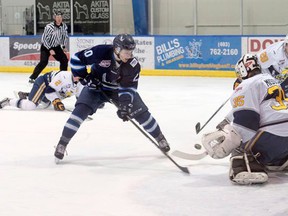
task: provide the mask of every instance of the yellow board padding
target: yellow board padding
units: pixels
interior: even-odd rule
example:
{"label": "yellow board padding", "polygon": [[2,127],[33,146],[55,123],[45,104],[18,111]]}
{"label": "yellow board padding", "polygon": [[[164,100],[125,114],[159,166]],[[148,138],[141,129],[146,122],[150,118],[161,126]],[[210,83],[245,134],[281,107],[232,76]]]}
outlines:
{"label": "yellow board padding", "polygon": [[235,72],[233,71],[228,71],[210,70],[157,70],[152,69],[150,70],[146,69],[142,69],[141,74],[141,75],[154,76],[193,76],[212,77],[236,77]]}
{"label": "yellow board padding", "polygon": [[[206,70],[167,70],[147,69],[142,69],[141,74],[141,75],[152,76],[192,76],[211,77],[236,77],[234,71]],[[23,73],[32,73],[34,69],[34,67],[24,67],[18,66],[20,67],[14,66],[0,66],[0,72]],[[52,71],[53,70],[59,70],[59,67],[46,67],[43,71],[43,73]]]}
{"label": "yellow board padding", "polygon": [[[14,66],[0,66],[0,72],[22,73],[31,73],[32,75],[34,68],[35,67],[24,67],[18,66],[20,67]],[[45,72],[49,72],[53,70],[59,70],[59,67],[47,67],[43,70],[44,74]]]}

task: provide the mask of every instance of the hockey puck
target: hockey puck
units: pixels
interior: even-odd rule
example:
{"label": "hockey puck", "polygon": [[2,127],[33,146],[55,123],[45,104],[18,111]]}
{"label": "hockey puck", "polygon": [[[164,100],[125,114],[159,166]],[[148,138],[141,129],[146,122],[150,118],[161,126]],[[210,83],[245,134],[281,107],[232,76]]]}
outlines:
{"label": "hockey puck", "polygon": [[203,147],[199,144],[195,144],[194,147],[198,150],[199,150]]}

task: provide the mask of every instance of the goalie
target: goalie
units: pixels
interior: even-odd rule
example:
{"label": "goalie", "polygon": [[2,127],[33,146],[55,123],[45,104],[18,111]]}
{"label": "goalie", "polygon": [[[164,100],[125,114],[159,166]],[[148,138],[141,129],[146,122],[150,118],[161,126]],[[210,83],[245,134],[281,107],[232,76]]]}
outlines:
{"label": "goalie", "polygon": [[246,184],[263,183],[268,181],[267,167],[272,167],[276,170],[284,170],[288,163],[288,119],[287,100],[278,80],[266,73],[262,73],[259,65],[255,56],[250,54],[245,54],[237,63],[235,68],[237,77],[243,80],[241,83],[234,91],[230,99],[232,107],[231,111],[225,120],[218,124],[217,131],[208,134],[204,134],[202,138],[202,143],[208,153],[212,158],[217,159],[223,158],[231,154],[229,176],[231,181],[240,184]]}

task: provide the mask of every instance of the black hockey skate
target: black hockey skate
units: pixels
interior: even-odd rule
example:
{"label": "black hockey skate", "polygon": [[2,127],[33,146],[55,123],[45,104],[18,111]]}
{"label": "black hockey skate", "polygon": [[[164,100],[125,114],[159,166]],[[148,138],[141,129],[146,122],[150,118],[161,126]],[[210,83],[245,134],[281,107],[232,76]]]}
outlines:
{"label": "black hockey skate", "polygon": [[58,162],[64,158],[64,153],[65,155],[67,145],[64,145],[60,143],[59,142],[55,150],[54,154],[55,158],[55,163],[57,163],[55,164],[60,163]]}
{"label": "black hockey skate", "polygon": [[104,108],[105,104],[104,102],[102,103],[98,106],[98,109],[100,109]]}
{"label": "black hockey skate", "polygon": [[162,133],[156,138],[156,140],[158,143],[159,149],[164,152],[168,152],[170,149],[169,145],[166,139]]}
{"label": "black hockey skate", "polygon": [[39,107],[43,108],[41,109],[46,109],[51,105],[51,101],[50,101],[44,96],[39,104]]}
{"label": "black hockey skate", "polygon": [[35,80],[31,78],[30,78],[28,82],[30,84],[34,84],[35,82]]}
{"label": "black hockey skate", "polygon": [[9,105],[10,99],[9,98],[5,98],[1,101],[0,102],[0,109],[1,109],[6,106]]}
{"label": "black hockey skate", "polygon": [[20,91],[16,94],[18,94],[19,99],[27,99],[29,94],[28,92],[24,92]]}

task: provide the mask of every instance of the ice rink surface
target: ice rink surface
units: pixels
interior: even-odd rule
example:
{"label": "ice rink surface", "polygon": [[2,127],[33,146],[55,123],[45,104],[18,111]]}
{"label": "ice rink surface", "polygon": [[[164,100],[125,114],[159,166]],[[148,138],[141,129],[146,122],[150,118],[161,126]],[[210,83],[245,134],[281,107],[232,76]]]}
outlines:
{"label": "ice rink surface", "polygon": [[[284,173],[269,173],[269,184],[253,186],[239,186],[231,184],[228,178],[229,158],[217,160],[207,157],[198,161],[185,160],[172,156],[180,165],[189,167],[190,175],[184,174],[129,122],[124,123],[117,117],[115,107],[109,103],[104,108],[93,115],[93,120],[85,121],[67,148],[68,154],[60,165],[55,165],[53,154],[65,123],[69,116],[69,112],[56,112],[51,107],[45,110],[23,111],[10,107],[6,107],[0,111],[1,124],[0,129],[0,216],[7,216],[196,216],[283,216],[288,215],[288,176]],[[178,150],[196,154],[204,151],[194,149],[193,145],[202,138],[195,133],[195,125],[198,121],[203,125],[224,101],[230,96],[234,79],[230,78],[168,77],[142,77],[139,82],[139,92],[163,131],[171,145],[171,152]],[[0,99],[7,97],[14,97],[13,91],[29,90],[28,81],[29,74],[16,74],[0,73]],[[213,131],[217,123],[221,121],[231,107],[227,104],[205,128],[203,132]],[[66,107],[72,109],[75,102],[74,97],[63,101]]]}

